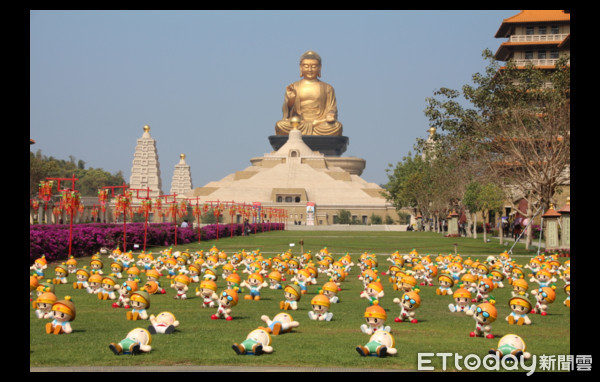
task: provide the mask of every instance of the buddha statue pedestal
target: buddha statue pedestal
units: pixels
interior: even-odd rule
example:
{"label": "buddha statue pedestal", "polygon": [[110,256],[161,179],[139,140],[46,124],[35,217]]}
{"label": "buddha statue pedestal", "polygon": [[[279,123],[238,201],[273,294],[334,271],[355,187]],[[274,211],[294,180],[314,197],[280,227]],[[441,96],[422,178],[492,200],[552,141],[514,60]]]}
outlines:
{"label": "buddha statue pedestal", "polygon": [[[302,139],[313,151],[317,151],[326,156],[332,156],[337,157],[342,155],[346,150],[349,142],[349,138],[345,136],[329,136],[307,135],[303,135]],[[273,135],[269,137],[269,141],[274,151],[276,151],[288,141],[288,135]]]}

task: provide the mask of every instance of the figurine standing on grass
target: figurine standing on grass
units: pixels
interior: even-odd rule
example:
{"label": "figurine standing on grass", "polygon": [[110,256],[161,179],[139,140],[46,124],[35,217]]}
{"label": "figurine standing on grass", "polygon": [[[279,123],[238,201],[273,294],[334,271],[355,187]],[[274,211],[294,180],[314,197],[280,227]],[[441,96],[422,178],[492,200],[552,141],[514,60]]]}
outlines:
{"label": "figurine standing on grass", "polygon": [[42,278],[44,278],[44,272],[46,268],[47,270],[47,262],[45,258],[45,255],[42,255],[41,257],[35,260],[33,265],[29,268],[34,272],[34,275],[41,279]]}
{"label": "figurine standing on grass", "polygon": [[488,302],[493,303],[494,299],[490,293],[493,291],[494,287],[492,280],[488,278],[484,278],[479,280],[477,288],[477,294],[473,302],[480,303],[486,303]]}
{"label": "figurine standing on grass", "polygon": [[109,347],[114,354],[117,355],[125,354],[136,355],[142,352],[151,352],[151,345],[152,337],[148,330],[141,328],[135,328],[128,333],[126,337],[118,343],[113,343],[109,344]]}
{"label": "figurine standing on grass", "polygon": [[420,297],[418,293],[414,291],[410,291],[403,294],[401,299],[396,298],[392,301],[401,307],[400,315],[393,320],[396,322],[403,322],[406,320],[410,320],[411,323],[416,323],[418,322],[415,316],[415,310],[420,307],[421,301]]}
{"label": "figurine standing on grass", "polygon": [[242,287],[246,287],[250,290],[250,294],[243,297],[247,300],[254,300],[258,301],[261,297],[260,291],[263,287],[267,287],[268,283],[264,281],[262,276],[258,273],[253,273],[249,275],[247,280],[243,281],[240,285]]}
{"label": "figurine standing on grass", "polygon": [[129,281],[125,281],[119,289],[119,298],[111,306],[115,308],[123,307],[129,310],[130,306],[130,302],[131,294],[138,290],[138,283],[134,281]]}
{"label": "figurine standing on grass", "polygon": [[517,279],[512,282],[512,287],[511,296],[519,296],[526,297],[526,299],[529,295],[527,291],[529,287],[528,282],[524,279]]}
{"label": "figurine standing on grass", "polygon": [[160,282],[160,276],[161,276],[159,271],[155,269],[151,269],[147,271],[146,272],[146,282],[155,282],[157,286],[157,289],[155,293],[164,294],[166,293],[166,290],[162,286]]}
{"label": "figurine standing on grass", "polygon": [[224,318],[228,321],[234,320],[231,314],[231,308],[237,305],[238,301],[238,294],[236,290],[232,289],[227,289],[221,293],[219,300],[219,306],[216,313],[211,316],[211,319],[215,320],[220,318]]}
{"label": "figurine standing on grass", "polygon": [[477,306],[474,310],[469,310],[466,315],[472,316],[476,322],[476,327],[474,331],[470,333],[470,337],[484,337],[490,339],[494,338],[494,336],[491,332],[491,324],[496,320],[497,316],[497,311],[495,307],[490,303],[482,303]]}
{"label": "figurine standing on grass", "polygon": [[280,283],[282,279],[282,276],[280,272],[276,270],[272,270],[268,275],[269,283],[269,288],[272,289],[276,290],[278,289],[282,289],[282,287]]}
{"label": "figurine standing on grass", "polygon": [[196,291],[196,296],[199,296],[203,298],[202,308],[206,308],[210,307],[211,308],[215,307],[219,298],[217,294],[216,295],[217,286],[216,282],[212,280],[202,280],[199,287]]}
{"label": "figurine standing on grass", "polygon": [[53,318],[52,322],[48,322],[46,325],[46,334],[67,334],[72,333],[70,322],[74,320],[76,316],[76,310],[70,296],[66,296],[64,300],[56,301],[52,306]]}
{"label": "figurine standing on grass", "polygon": [[370,305],[372,305],[384,296],[383,285],[377,281],[373,281],[368,284],[364,290],[360,293],[360,297],[368,300]]}
{"label": "figurine standing on grass", "polygon": [[302,295],[307,293],[308,285],[316,284],[317,280],[313,279],[310,273],[307,268],[303,268],[298,270],[296,274],[291,279],[291,281],[297,283],[300,287]]}
{"label": "figurine standing on grass", "polygon": [[534,314],[538,313],[545,317],[547,314],[548,305],[554,302],[556,297],[556,294],[553,288],[549,287],[542,287],[532,291],[532,293],[536,298],[536,304],[534,308],[535,309],[530,312]]}
{"label": "figurine standing on grass", "polygon": [[185,274],[181,273],[175,277],[171,286],[176,290],[176,294],[173,299],[178,299],[185,300],[187,297],[187,292],[189,287],[190,281],[189,277]]}

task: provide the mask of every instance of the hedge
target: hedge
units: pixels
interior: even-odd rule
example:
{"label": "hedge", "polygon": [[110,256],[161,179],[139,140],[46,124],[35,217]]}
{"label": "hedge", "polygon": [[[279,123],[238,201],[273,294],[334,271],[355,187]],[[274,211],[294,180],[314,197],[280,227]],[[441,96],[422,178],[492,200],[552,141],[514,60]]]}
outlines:
{"label": "hedge", "polygon": [[[73,224],[71,255],[75,257],[89,256],[98,252],[102,248],[122,248],[124,228],[122,224],[110,224],[93,223],[89,224]],[[52,224],[54,225],[30,225],[30,265],[43,254],[48,262],[61,261],[67,260],[69,252],[69,225]],[[147,229],[146,246],[169,246],[175,244],[175,226],[171,223],[149,223]],[[126,223],[126,238],[127,250],[133,250],[136,243],[143,249],[144,237],[144,223]],[[198,241],[198,228],[185,228],[177,227],[177,244],[184,244]],[[238,236],[242,234],[243,224],[218,224],[218,238],[230,237],[233,229],[233,235]],[[250,225],[251,233],[258,232],[282,229],[282,223],[259,223]],[[217,238],[217,224],[201,227],[201,241],[208,240],[213,240]]]}

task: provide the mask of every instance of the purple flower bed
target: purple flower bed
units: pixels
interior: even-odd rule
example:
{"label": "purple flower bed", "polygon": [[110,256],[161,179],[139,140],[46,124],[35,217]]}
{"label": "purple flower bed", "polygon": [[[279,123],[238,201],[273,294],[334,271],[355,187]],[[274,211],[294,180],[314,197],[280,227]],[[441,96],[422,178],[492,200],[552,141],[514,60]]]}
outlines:
{"label": "purple flower bed", "polygon": [[[123,224],[79,224],[73,225],[71,254],[75,257],[89,256],[96,253],[103,247],[111,249],[118,247],[122,249],[123,241]],[[67,260],[69,251],[69,225],[30,225],[30,264],[43,255],[45,255],[48,262]],[[171,223],[149,223],[147,229],[146,246],[169,246],[175,244],[175,226]],[[144,223],[126,223],[126,238],[127,250],[133,250],[135,243],[143,249],[144,237]],[[198,228],[185,228],[177,227],[177,245],[198,241]],[[242,234],[243,224],[218,224],[218,238],[230,237],[232,230],[235,237]],[[250,224],[251,233],[265,231],[281,229],[283,224],[278,223]],[[217,225],[209,225],[201,228],[201,241],[217,239]]]}

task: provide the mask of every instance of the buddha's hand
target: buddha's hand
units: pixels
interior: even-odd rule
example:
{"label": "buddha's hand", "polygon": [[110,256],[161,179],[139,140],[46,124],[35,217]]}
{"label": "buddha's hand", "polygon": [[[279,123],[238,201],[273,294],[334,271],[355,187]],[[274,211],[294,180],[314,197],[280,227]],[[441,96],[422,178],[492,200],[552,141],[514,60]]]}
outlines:
{"label": "buddha's hand", "polygon": [[296,92],[293,84],[291,84],[286,87],[286,96],[288,100],[288,106],[292,106],[295,101],[296,96]]}

